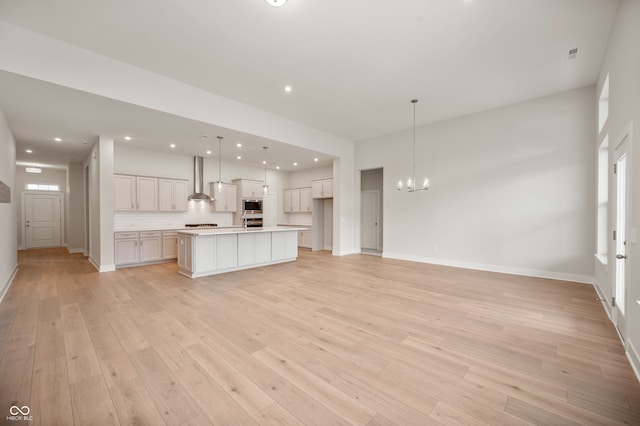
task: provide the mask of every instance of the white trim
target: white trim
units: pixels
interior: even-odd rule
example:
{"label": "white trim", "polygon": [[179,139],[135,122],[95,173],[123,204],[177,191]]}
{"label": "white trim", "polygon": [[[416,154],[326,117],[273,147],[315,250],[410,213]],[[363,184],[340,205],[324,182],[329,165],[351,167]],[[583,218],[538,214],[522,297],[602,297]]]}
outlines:
{"label": "white trim", "polygon": [[70,248],[68,244],[65,244],[66,248],[69,254],[73,254],[82,253],[84,252],[84,248]]}
{"label": "white trim", "polygon": [[16,264],[11,274],[8,279],[3,285],[0,289],[0,301],[1,303],[3,299],[11,285],[18,271],[18,265]]}
{"label": "white trim", "polygon": [[333,249],[335,250],[332,250],[332,255],[337,256],[342,256],[354,254],[359,254],[359,250],[355,249],[349,250],[342,250],[342,251]]}
{"label": "white trim", "polygon": [[601,265],[605,267],[605,271],[608,264],[608,259],[607,255],[600,254],[596,253],[595,255],[594,253],[595,259],[599,261]]}
{"label": "white trim", "polygon": [[630,362],[632,368],[639,382],[640,380],[640,357],[632,342],[630,337],[627,342],[627,348],[626,353],[627,357]]}
{"label": "white trim", "polygon": [[98,270],[100,273],[107,272],[112,272],[116,270],[115,264],[112,264],[108,265],[101,265]]}
{"label": "white trim", "polygon": [[409,256],[402,254],[384,252],[382,256],[388,258],[440,265],[469,269],[493,272],[534,277],[582,283],[587,284],[593,284],[594,280],[594,276],[577,274],[572,274],[559,272],[538,270],[505,266],[483,264],[444,259],[438,259],[415,256]]}
{"label": "white trim", "polygon": [[599,282],[596,277],[594,280],[593,286],[599,298],[604,309],[607,314],[610,321],[612,320],[611,306],[610,303],[601,287]]}

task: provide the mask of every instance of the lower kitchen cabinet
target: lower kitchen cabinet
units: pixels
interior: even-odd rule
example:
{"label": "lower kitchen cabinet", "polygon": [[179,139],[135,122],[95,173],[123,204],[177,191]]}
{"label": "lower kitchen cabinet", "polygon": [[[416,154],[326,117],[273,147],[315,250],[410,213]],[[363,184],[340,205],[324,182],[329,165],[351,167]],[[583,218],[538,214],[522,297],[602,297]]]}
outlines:
{"label": "lower kitchen cabinet", "polygon": [[178,256],[178,235],[177,231],[162,231],[162,258],[165,260],[176,259]]}
{"label": "lower kitchen cabinet", "polygon": [[178,257],[177,248],[177,232],[147,231],[141,231],[137,232],[114,232],[115,263],[116,267],[131,266],[162,261],[165,259],[174,259]]}
{"label": "lower kitchen cabinet", "polygon": [[302,231],[298,231],[298,247],[307,248],[311,249],[312,247],[312,231],[310,230],[300,230]]}

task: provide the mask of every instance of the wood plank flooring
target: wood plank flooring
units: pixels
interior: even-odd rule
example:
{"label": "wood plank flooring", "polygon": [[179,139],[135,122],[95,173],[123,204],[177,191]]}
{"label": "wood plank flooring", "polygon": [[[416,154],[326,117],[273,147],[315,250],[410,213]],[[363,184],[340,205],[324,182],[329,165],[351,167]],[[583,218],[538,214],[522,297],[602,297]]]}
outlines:
{"label": "wood plank flooring", "polygon": [[302,250],[297,262],[197,279],[180,276],[175,263],[132,268],[100,274],[80,255],[70,255],[60,248],[19,252],[19,273],[0,306],[0,423],[21,424],[7,419],[11,405],[30,406],[31,425],[203,425],[302,424],[333,425],[583,425],[640,424],[640,386],[629,365],[615,331],[590,285],[459,269],[359,255],[336,257]]}

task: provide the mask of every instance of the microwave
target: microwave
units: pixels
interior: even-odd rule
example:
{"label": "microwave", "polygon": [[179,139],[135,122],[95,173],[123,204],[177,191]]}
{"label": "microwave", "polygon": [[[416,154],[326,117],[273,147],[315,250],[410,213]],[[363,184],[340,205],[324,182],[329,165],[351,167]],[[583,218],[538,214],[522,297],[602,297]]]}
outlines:
{"label": "microwave", "polygon": [[243,212],[248,213],[262,213],[262,200],[243,199],[242,202],[242,208]]}

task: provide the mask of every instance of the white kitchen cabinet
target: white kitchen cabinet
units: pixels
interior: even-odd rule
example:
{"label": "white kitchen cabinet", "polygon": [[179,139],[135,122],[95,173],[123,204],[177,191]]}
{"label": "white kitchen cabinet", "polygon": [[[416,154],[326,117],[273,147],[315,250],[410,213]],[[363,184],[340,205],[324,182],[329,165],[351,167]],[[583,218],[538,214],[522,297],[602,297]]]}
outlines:
{"label": "white kitchen cabinet", "polygon": [[312,247],[312,234],[311,230],[302,230],[298,231],[298,247],[301,247],[311,249]]}
{"label": "white kitchen cabinet", "polygon": [[193,260],[192,255],[193,251],[192,242],[193,238],[189,235],[179,234],[178,237],[178,264],[179,268],[187,270],[193,270]]}
{"label": "white kitchen cabinet", "polygon": [[238,241],[238,256],[237,260],[238,266],[242,266],[258,264],[269,262],[271,261],[271,237],[272,233],[268,232],[263,232],[259,233],[240,233],[237,235]]}
{"label": "white kitchen cabinet", "polygon": [[158,211],[158,179],[156,178],[136,176],[136,211]]}
{"label": "white kitchen cabinet", "polygon": [[223,184],[220,190],[216,182],[210,182],[210,192],[215,200],[211,205],[211,212],[237,212],[238,207],[237,198],[237,186],[233,184]]}
{"label": "white kitchen cabinet", "polygon": [[123,265],[139,263],[138,232],[117,232],[115,235],[115,265]]}
{"label": "white kitchen cabinet", "polygon": [[309,187],[307,188],[303,188],[287,189],[283,190],[283,211],[286,213],[311,212],[312,200],[311,194],[313,190]]}
{"label": "white kitchen cabinet", "polygon": [[166,260],[172,259],[176,259],[178,256],[178,235],[177,231],[162,231],[162,258]]}
{"label": "white kitchen cabinet", "polygon": [[298,231],[292,230],[293,231],[273,232],[272,235],[272,261],[279,261],[287,259],[291,259],[297,257],[297,250],[298,244],[297,239],[298,235]]}
{"label": "white kitchen cabinet", "polygon": [[264,193],[263,187],[264,183],[263,181],[244,179],[236,179],[231,182],[238,185],[240,193],[240,198],[252,198],[259,199],[263,197]]}
{"label": "white kitchen cabinet", "polygon": [[139,256],[140,262],[148,262],[162,260],[162,236],[160,231],[144,231],[140,233],[139,243],[140,251]]}
{"label": "white kitchen cabinet", "polygon": [[323,179],[321,180],[316,180],[312,181],[312,194],[313,198],[333,198],[333,179]]}
{"label": "white kitchen cabinet", "polygon": [[114,210],[123,211],[134,211],[136,207],[136,181],[135,176],[123,175],[114,175]]}
{"label": "white kitchen cabinet", "polygon": [[284,190],[283,191],[283,212],[288,213],[292,212],[292,194],[293,190],[291,189],[286,189]]}
{"label": "white kitchen cabinet", "polygon": [[237,234],[224,234],[216,236],[216,259],[217,263],[216,268],[221,269],[233,268],[238,265],[237,240]]}
{"label": "white kitchen cabinet", "polygon": [[291,213],[300,212],[300,189],[293,189],[291,195],[292,200],[291,201],[292,211],[291,209]]}
{"label": "white kitchen cabinet", "polygon": [[312,188],[308,187],[309,188],[300,188],[300,212],[311,212],[312,210]]}
{"label": "white kitchen cabinet", "polygon": [[165,211],[178,212],[187,211],[188,187],[188,181],[169,179],[158,179],[158,202],[160,211]]}
{"label": "white kitchen cabinet", "polygon": [[114,210],[123,211],[158,211],[158,179],[156,178],[125,175],[114,175]]}

